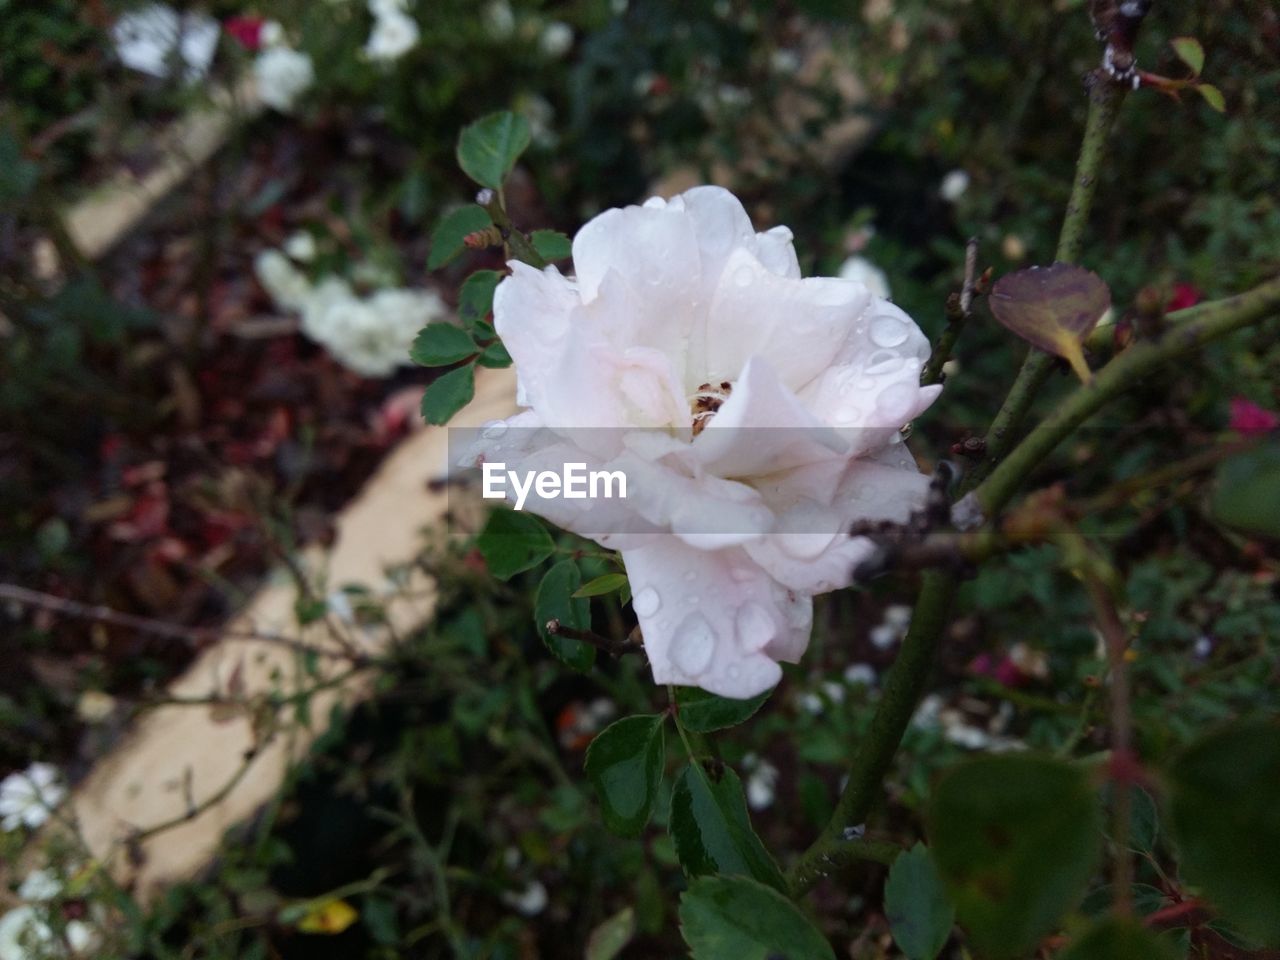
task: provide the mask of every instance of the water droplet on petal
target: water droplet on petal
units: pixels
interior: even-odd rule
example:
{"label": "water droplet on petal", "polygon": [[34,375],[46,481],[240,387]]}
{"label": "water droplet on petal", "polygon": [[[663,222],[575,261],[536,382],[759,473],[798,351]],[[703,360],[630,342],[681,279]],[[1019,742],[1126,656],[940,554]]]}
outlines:
{"label": "water droplet on petal", "polygon": [[481,430],[481,437],[485,439],[495,439],[504,435],[508,429],[508,425],[506,421],[502,420],[493,420],[484,424]]}
{"label": "water droplet on petal", "polygon": [[661,598],[654,588],[646,586],[633,596],[633,608],[638,616],[647,617],[656,613],[661,607]]}
{"label": "water droplet on petal", "polygon": [[671,655],[676,667],[691,677],[699,676],[708,668],[714,656],[716,641],[715,632],[705,617],[698,613],[693,613],[684,619],[676,629],[671,639],[670,648]]}
{"label": "water droplet on petal", "polygon": [[909,335],[908,326],[896,317],[885,315],[874,317],[871,323],[869,333],[870,339],[878,346],[886,348],[896,347],[906,341]]}
{"label": "water droplet on petal", "polygon": [[869,357],[863,373],[870,375],[881,375],[896,371],[905,363],[905,358],[889,350],[878,350]]}

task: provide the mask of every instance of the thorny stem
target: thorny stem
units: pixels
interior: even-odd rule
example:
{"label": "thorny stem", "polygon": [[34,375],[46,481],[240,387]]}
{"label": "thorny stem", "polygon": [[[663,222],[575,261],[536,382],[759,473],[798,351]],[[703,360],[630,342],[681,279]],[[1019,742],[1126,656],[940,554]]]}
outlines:
{"label": "thorny stem", "polygon": [[970,238],[966,245],[963,285],[959,295],[948,301],[947,323],[931,353],[921,377],[921,386],[927,386],[941,382],[943,378],[942,369],[950,358],[956,342],[963,328],[971,316],[973,299],[977,282],[976,267],[978,243],[977,238]]}
{"label": "thorny stem", "polygon": [[[832,816],[819,838],[801,855],[788,874],[793,894],[799,896],[813,887],[822,876],[854,859],[840,841],[847,829],[862,823],[879,793],[881,784],[925,688],[957,588],[957,577],[945,571],[930,571],[924,575],[912,622],[884,688],[869,731],[853,758],[849,779]],[[1125,92],[1120,86],[1095,73],[1083,141],[1057,251],[1057,260],[1068,262],[1078,258],[1108,138]],[[988,434],[988,449],[997,461],[1029,407],[1038,388],[1052,368],[1054,357],[1032,350]],[[995,451],[991,450],[992,439],[999,437]]]}
{"label": "thorny stem", "polygon": [[[1081,252],[1084,228],[1087,224],[1095,193],[1097,180],[1108,140],[1127,88],[1094,74],[1090,94],[1090,103],[1083,140],[1055,258],[1059,262],[1072,263],[1078,260]],[[1036,396],[1058,361],[1055,356],[1035,348],[1031,348],[1004,402],[993,420],[986,437],[986,456],[965,479],[963,490],[973,489],[1002,458],[1012,445],[1019,427],[1025,418]]]}
{"label": "thorny stem", "polygon": [[617,640],[586,630],[571,627],[556,619],[551,619],[545,625],[547,633],[556,636],[562,636],[588,644],[602,650],[616,658],[632,652],[642,652],[643,646],[630,636],[623,640]]}
{"label": "thorny stem", "polygon": [[1280,312],[1280,276],[1247,292],[1221,300],[1205,303],[1173,315],[1183,319],[1158,339],[1139,342],[1108,363],[1088,385],[1083,385],[1073,392],[1014,449],[972,494],[985,516],[991,516],[1007,502],[1033,468],[1064,439],[1108,402],[1135,386],[1145,376],[1159,366],[1193,352],[1210,342]]}

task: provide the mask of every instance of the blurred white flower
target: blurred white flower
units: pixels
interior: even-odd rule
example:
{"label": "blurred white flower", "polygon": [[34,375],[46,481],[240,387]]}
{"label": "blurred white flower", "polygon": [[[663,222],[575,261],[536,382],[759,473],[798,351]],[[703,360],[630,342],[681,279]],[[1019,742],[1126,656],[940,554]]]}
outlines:
{"label": "blurred white flower", "polygon": [[547,890],[541,882],[534,880],[522,891],[517,892],[507,891],[502,894],[502,900],[519,913],[525,916],[535,916],[543,912],[549,900]]}
{"label": "blurred white flower", "polygon": [[743,757],[743,767],[747,774],[745,789],[748,806],[753,810],[763,810],[771,807],[776,798],[776,788],[779,777],[779,771],[774,765],[751,752]]}
{"label": "blurred white flower", "polygon": [[368,0],[367,5],[369,12],[376,18],[390,17],[407,12],[409,8],[409,0]]}
{"label": "blurred white flower", "polygon": [[550,58],[558,58],[563,56],[569,51],[573,44],[574,38],[573,30],[568,24],[561,21],[552,21],[544,27],[539,38],[539,47],[543,54]]}
{"label": "blurred white flower", "polygon": [[420,29],[413,17],[399,10],[393,10],[386,13],[378,15],[364,49],[365,53],[370,59],[383,62],[388,62],[398,59],[416,46],[420,38]]}
{"label": "blurred white flower", "polygon": [[887,275],[869,260],[860,256],[853,256],[846,259],[842,264],[839,271],[839,277],[844,280],[848,280],[863,284],[870,291],[872,295],[887,300],[891,295]]}
{"label": "blurred white flower", "polygon": [[552,126],[555,114],[553,106],[539,94],[524,94],[517,98],[515,105],[516,112],[524,116],[529,123],[531,139],[537,145],[548,148],[556,146],[558,139]]}
{"label": "blurred white flower", "polygon": [[41,917],[39,911],[31,905],[22,905],[0,916],[0,960],[32,960],[37,957],[47,956],[52,950],[56,950],[56,943],[53,931]]}
{"label": "blurred white flower", "polygon": [[822,682],[821,687],[822,691],[833,705],[838,705],[844,702],[846,690],[844,686],[840,683],[831,680]]}
{"label": "blurred white flower", "polygon": [[343,279],[335,276],[327,276],[310,289],[301,307],[301,329],[304,334],[319,343],[325,343],[330,331],[326,325],[329,321],[329,310],[332,305],[356,298],[349,283]]}
{"label": "blurred white flower", "polygon": [[168,77],[175,62],[181,65],[185,79],[190,83],[204,77],[211,63],[220,33],[219,22],[204,14],[194,13],[180,14],[171,7],[163,4],[153,4],[122,14],[112,26],[112,39],[121,62],[128,68],[160,78]]}
{"label": "blurred white flower", "polygon": [[798,699],[798,704],[800,708],[806,712],[816,716],[821,714],[825,711],[826,703],[820,695],[814,692],[807,692],[800,695]]}
{"label": "blurred white flower", "polygon": [[941,182],[939,194],[945,201],[953,203],[959,200],[967,190],[970,184],[970,177],[968,173],[960,168],[947,173]]}
{"label": "blurred white flower", "polygon": [[284,46],[275,46],[261,52],[255,60],[253,70],[259,97],[265,105],[282,112],[288,112],[293,108],[298,99],[314,82],[315,74],[311,59],[307,54]]}
{"label": "blurred white flower", "polygon": [[770,65],[773,72],[785,75],[792,75],[799,71],[801,64],[800,56],[794,50],[780,48],[773,51],[770,58]]}
{"label": "blurred white flower", "polygon": [[884,612],[884,622],[905,632],[912,620],[913,609],[910,605],[902,604],[895,604],[887,607]]}
{"label": "blurred white flower", "polygon": [[936,694],[929,694],[923,698],[914,713],[910,722],[913,727],[920,729],[933,729],[939,726],[939,716],[943,706],[943,699]]}
{"label": "blurred white flower", "polygon": [[912,607],[900,604],[891,606],[885,609],[883,622],[871,629],[869,636],[872,645],[881,650],[888,649],[903,639],[908,629],[912,614]]}
{"label": "blurred white flower", "polygon": [[61,879],[56,872],[49,868],[31,871],[19,887],[17,893],[20,898],[28,903],[41,902],[51,900],[58,896],[63,886]]}
{"label": "blurred white flower", "polygon": [[285,37],[284,29],[278,21],[269,20],[262,23],[259,33],[259,43],[261,48],[270,48],[283,44]]}
{"label": "blurred white flower", "polygon": [[509,38],[514,32],[516,23],[514,14],[510,5],[506,0],[493,0],[485,6],[483,13],[483,22],[490,35],[494,39],[503,40]]}
{"label": "blurred white flower", "polygon": [[300,271],[278,250],[271,249],[260,252],[254,259],[254,272],[260,284],[278,305],[290,310],[302,310],[312,292],[311,285],[305,275]]}
{"label": "blurred white flower", "polygon": [[310,262],[315,258],[317,251],[316,243],[313,235],[308,231],[303,230],[292,234],[284,243],[282,248],[285,254],[292,259],[299,262]]}
{"label": "blurred white flower", "polygon": [[0,829],[12,831],[24,826],[31,829],[41,826],[67,795],[59,770],[51,764],[37,762],[32,764],[24,771],[11,773],[0,782]]}
{"label": "blurred white flower", "polygon": [[354,299],[335,300],[319,322],[324,335],[317,338],[338,362],[365,377],[387,377],[398,367],[410,363],[408,353],[414,339],[424,325],[445,315],[446,308],[438,296],[428,291],[383,290],[366,300]]}
{"label": "blurred white flower", "polygon": [[848,666],[843,675],[846,683],[853,685],[859,685],[869,687],[875,687],[877,680],[877,674],[874,668],[868,664],[862,663],[856,663]]}

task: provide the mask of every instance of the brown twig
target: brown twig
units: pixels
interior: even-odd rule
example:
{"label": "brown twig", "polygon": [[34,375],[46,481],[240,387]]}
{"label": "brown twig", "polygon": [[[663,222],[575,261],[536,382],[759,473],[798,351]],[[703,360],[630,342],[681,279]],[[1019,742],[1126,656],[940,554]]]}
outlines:
{"label": "brown twig", "polygon": [[0,599],[77,618],[131,629],[157,636],[181,640],[195,647],[220,638],[260,641],[282,646],[300,653],[312,654],[363,663],[368,660],[364,655],[314,646],[296,638],[270,632],[223,627],[219,628],[189,627],[169,622],[126,613],[101,605],[90,605],[8,583],[0,583]]}
{"label": "brown twig", "polygon": [[617,640],[597,634],[589,630],[583,630],[567,626],[557,619],[552,619],[546,623],[546,631],[553,636],[562,636],[589,644],[608,653],[616,658],[632,652],[640,652],[644,649],[638,639],[638,627],[624,640]]}

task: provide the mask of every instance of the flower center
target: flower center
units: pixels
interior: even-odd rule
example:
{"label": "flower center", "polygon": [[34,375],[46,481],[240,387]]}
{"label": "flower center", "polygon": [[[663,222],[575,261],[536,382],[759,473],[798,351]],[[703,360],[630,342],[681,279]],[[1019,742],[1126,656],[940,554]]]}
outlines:
{"label": "flower center", "polygon": [[723,381],[716,385],[704,382],[690,398],[692,418],[692,433],[694,437],[699,435],[730,394],[733,385],[728,381]]}

